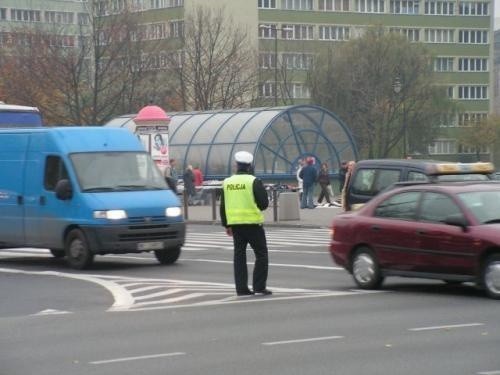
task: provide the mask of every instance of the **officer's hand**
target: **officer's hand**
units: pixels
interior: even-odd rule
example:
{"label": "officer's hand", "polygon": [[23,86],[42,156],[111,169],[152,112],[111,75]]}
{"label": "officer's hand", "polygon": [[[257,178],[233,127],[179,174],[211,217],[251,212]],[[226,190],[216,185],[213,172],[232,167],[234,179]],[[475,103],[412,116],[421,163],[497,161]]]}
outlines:
{"label": "officer's hand", "polygon": [[227,227],[226,229],[226,233],[228,236],[232,236],[233,234],[232,235],[232,231],[231,227]]}

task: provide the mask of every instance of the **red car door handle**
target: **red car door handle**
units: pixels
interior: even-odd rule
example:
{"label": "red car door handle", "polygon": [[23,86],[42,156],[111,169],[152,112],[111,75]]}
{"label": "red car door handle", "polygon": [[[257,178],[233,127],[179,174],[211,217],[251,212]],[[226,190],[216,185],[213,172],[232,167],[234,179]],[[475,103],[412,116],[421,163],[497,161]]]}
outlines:
{"label": "red car door handle", "polygon": [[416,230],[416,234],[420,235],[424,235],[426,233],[425,230]]}
{"label": "red car door handle", "polygon": [[382,229],[378,226],[375,225],[370,228],[374,231],[379,231]]}

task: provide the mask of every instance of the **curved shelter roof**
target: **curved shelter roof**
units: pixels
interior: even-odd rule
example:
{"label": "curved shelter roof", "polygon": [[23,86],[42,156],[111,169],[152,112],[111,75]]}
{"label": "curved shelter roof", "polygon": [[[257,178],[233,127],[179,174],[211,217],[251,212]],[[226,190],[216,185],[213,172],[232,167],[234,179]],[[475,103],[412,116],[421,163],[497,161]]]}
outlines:
{"label": "curved shelter roof", "polygon": [[[178,168],[185,168],[188,164],[199,165],[206,179],[220,179],[232,174],[234,170],[234,153],[244,150],[254,154],[255,175],[262,178],[279,180],[294,178],[298,160],[306,156],[314,156],[319,163],[327,162],[331,173],[336,173],[342,160],[358,160],[357,149],[350,131],[342,121],[334,114],[321,107],[310,105],[295,105],[293,106],[241,109],[195,112],[182,112],[170,113],[169,137],[170,157],[177,160]],[[105,126],[135,128],[134,120],[135,114],[116,117]]]}

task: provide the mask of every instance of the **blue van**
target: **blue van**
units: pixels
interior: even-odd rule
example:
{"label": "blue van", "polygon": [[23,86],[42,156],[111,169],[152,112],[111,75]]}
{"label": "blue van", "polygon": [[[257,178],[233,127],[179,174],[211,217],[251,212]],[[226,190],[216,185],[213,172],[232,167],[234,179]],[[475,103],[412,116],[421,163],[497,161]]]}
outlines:
{"label": "blue van", "polygon": [[185,240],[185,222],[182,215],[180,199],[167,187],[165,180],[136,136],[126,129],[95,127],[83,127],[51,128],[33,128],[0,129],[0,248],[25,247],[48,248],[55,257],[66,257],[70,266],[77,269],[84,269],[91,265],[95,255],[146,252],[153,252],[160,263],[169,264],[177,260]]}
{"label": "blue van", "polygon": [[42,121],[42,117],[40,112],[38,108],[34,107],[17,105],[11,105],[0,102],[0,128],[7,127],[37,127],[43,125]]}

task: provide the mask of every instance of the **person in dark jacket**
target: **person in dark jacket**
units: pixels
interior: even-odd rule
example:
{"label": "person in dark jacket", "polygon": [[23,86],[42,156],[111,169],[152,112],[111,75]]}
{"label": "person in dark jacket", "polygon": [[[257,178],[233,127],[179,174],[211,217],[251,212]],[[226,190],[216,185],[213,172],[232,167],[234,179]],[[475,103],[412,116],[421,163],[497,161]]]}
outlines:
{"label": "person in dark jacket", "polygon": [[302,168],[301,172],[299,174],[303,181],[303,191],[300,209],[306,209],[304,208],[314,209],[315,207],[313,200],[314,193],[314,189],[317,178],[317,171],[314,165],[314,157],[307,157],[306,162],[306,166]]}
{"label": "person in dark jacket", "polygon": [[[264,217],[262,213],[269,205],[268,196],[262,181],[251,174],[252,169],[253,155],[245,150],[235,153],[235,160],[237,164],[237,173],[224,180],[221,197],[220,212],[221,221],[228,235],[233,237],[234,251],[234,277],[237,296],[246,296],[255,294],[268,295],[273,293],[266,288],[268,273],[268,250],[265,232],[263,227]],[[246,248],[249,243],[255,253],[255,261],[253,273],[253,291],[248,288],[248,275],[246,255]]]}
{"label": "person in dark jacket", "polygon": [[327,163],[322,163],[321,168],[319,172],[317,180],[320,186],[320,193],[317,200],[318,204],[321,204],[324,197],[329,206],[333,206],[330,195],[331,187],[329,172]]}

